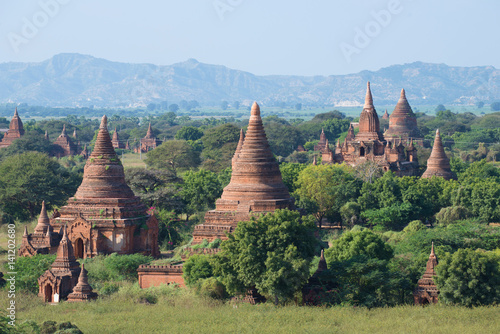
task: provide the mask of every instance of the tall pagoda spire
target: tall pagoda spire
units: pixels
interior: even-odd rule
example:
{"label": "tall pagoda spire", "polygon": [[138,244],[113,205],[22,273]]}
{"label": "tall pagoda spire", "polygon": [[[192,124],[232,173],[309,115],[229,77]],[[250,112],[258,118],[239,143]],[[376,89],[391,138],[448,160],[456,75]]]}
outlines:
{"label": "tall pagoda spire", "polygon": [[152,130],[151,123],[149,123],[149,124],[146,136],[143,138],[154,138],[154,136]]}
{"label": "tall pagoda spire", "polygon": [[413,293],[414,297],[415,304],[419,305],[423,305],[433,303],[438,303],[438,298],[439,292],[435,284],[434,280],[434,276],[436,276],[435,268],[438,264],[438,260],[436,255],[434,251],[434,244],[432,241],[431,252],[429,258],[426,265],[426,270],[421,279],[418,280],[417,286]]}
{"label": "tall pagoda spire", "polygon": [[427,162],[427,168],[421,178],[430,178],[433,176],[437,176],[442,177],[446,179],[450,179],[454,178],[450,165],[449,160],[445,153],[444,149],[440,135],[439,129],[437,129],[435,139],[432,150],[431,154]]}
{"label": "tall pagoda spire", "polygon": [[0,148],[2,148],[7,147],[11,145],[13,141],[19,138],[24,135],[24,131],[23,124],[20,118],[16,106],[15,110],[13,118],[12,118],[9,126],[9,130],[5,133],[4,137],[0,141]]}
{"label": "tall pagoda spire", "polygon": [[373,104],[373,100],[370,86],[370,82],[367,82],[367,88],[364,107],[361,113],[359,121],[359,131],[356,140],[365,141],[381,140],[379,119]]}
{"label": "tall pagoda spire", "polygon": [[67,125],[63,124],[63,128],[61,134],[61,136],[67,136],[66,130],[66,126]]}

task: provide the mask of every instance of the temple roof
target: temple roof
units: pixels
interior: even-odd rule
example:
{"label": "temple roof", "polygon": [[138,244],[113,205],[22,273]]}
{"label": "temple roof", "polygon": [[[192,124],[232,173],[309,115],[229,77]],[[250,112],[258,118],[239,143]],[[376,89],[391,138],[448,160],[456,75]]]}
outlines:
{"label": "temple roof", "polygon": [[450,179],[454,178],[450,165],[449,160],[445,153],[444,149],[440,135],[439,129],[437,129],[435,139],[432,150],[431,154],[427,162],[427,168],[421,178],[429,178],[433,176],[437,176],[442,177],[446,179]]}
{"label": "temple roof", "polygon": [[385,111],[382,117],[382,119],[389,119],[389,115],[387,111],[387,109],[385,109]]}
{"label": "temple roof", "polygon": [[144,139],[154,139],[156,138],[153,133],[152,130],[151,123],[149,123],[149,124],[146,136],[145,135]]}
{"label": "temple roof", "polygon": [[117,133],[117,128],[115,127],[112,138],[112,141],[119,141],[118,132]]}
{"label": "temple roof", "polygon": [[238,158],[240,152],[244,142],[245,136],[243,129],[240,129],[240,135],[236,150],[235,149],[235,153],[232,159],[233,169],[234,167],[234,163]]}
{"label": "temple roof", "polygon": [[68,238],[67,233],[67,228],[66,225],[63,229],[63,235],[58,247],[56,255],[56,261],[51,265],[52,270],[57,271],[75,271],[79,270],[79,264],[76,260],[71,242]]}
{"label": "temple roof", "polygon": [[290,196],[286,187],[283,183],[278,164],[271,150],[263,127],[259,105],[255,102],[251,109],[251,115],[248,126],[242,146],[237,158],[234,162],[231,180],[229,184],[224,189],[220,200],[233,200],[243,202],[247,202],[253,200],[289,200]]}
{"label": "temple roof", "polygon": [[15,111],[13,118],[11,120],[9,127],[9,132],[12,131],[18,132],[21,134],[19,135],[24,135],[24,131],[23,124],[20,118],[16,106]]}

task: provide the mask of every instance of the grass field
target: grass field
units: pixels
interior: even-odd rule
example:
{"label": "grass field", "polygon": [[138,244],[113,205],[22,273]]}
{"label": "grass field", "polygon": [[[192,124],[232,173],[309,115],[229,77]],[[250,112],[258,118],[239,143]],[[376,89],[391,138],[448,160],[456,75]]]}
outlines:
{"label": "grass field", "polygon": [[[85,333],[448,333],[500,333],[500,307],[484,307],[471,309],[438,305],[426,307],[406,306],[390,308],[369,309],[348,307],[335,307],[331,308],[315,307],[285,306],[277,307],[270,304],[256,305],[223,303],[200,298],[185,292],[174,292],[169,296],[162,296],[155,305],[140,303],[137,297],[119,293],[110,297],[87,303],[70,303],[64,302],[58,305],[44,305],[35,295],[23,295],[18,297],[18,315],[20,322],[30,319],[40,323],[46,320],[53,320],[58,322],[69,321],[77,326]],[[0,296],[3,301],[6,293],[1,292]]]}
{"label": "grass field", "polygon": [[[146,165],[143,160],[140,159],[140,154],[134,153],[128,153],[121,156],[120,157],[121,161],[125,169],[128,168],[141,167],[145,169]],[[145,159],[145,154],[143,154],[141,158]]]}

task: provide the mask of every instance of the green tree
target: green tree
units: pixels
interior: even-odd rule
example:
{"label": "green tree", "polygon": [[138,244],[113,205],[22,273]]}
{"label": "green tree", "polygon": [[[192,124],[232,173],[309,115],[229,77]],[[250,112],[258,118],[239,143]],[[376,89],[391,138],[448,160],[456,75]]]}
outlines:
{"label": "green tree", "polygon": [[249,287],[255,287],[262,295],[274,297],[276,302],[290,299],[299,290],[309,277],[309,266],[314,255],[317,242],[313,235],[314,227],[313,219],[306,217],[301,218],[299,212],[286,210],[277,210],[273,213],[269,213],[255,220],[243,222],[239,222],[235,232],[221,245],[222,251],[214,257],[214,274],[219,276],[230,293],[244,293]]}
{"label": "green tree", "polygon": [[437,275],[435,279],[438,288],[440,292],[439,299],[445,303],[450,304],[457,304],[470,307],[477,306],[495,304],[500,303],[500,275],[498,259],[490,255],[469,249],[460,249],[451,255],[444,256],[436,268]]}
{"label": "green tree", "polygon": [[178,140],[195,141],[199,139],[203,136],[203,131],[195,127],[191,126],[183,126],[176,134],[174,138]]}
{"label": "green tree", "polygon": [[150,167],[161,169],[165,169],[176,175],[179,169],[187,169],[197,167],[200,162],[199,153],[194,150],[185,140],[171,140],[165,142],[153,150],[148,152],[146,155],[145,163]]}
{"label": "green tree", "polygon": [[180,194],[186,204],[185,212],[191,214],[202,211],[204,211],[209,208],[213,208],[216,200],[222,193],[222,187],[217,174],[211,171],[201,169],[197,171],[187,171],[184,175],[184,182]]}
{"label": "green tree", "polygon": [[201,138],[204,146],[207,150],[220,149],[224,145],[231,142],[236,143],[239,141],[240,129],[233,124],[228,123],[206,130],[203,137]]}
{"label": "green tree", "polygon": [[35,132],[29,132],[20,138],[15,140],[9,147],[1,149],[0,152],[0,160],[3,160],[7,157],[19,154],[26,152],[34,151],[48,154],[48,155],[52,154],[53,150],[53,145],[49,142],[45,140],[42,134]]}
{"label": "green tree", "polygon": [[321,227],[321,221],[325,216],[340,222],[340,209],[344,204],[358,197],[360,185],[360,181],[354,178],[351,167],[344,165],[311,165],[300,172],[299,176],[295,184],[297,188],[294,194],[297,199],[298,206],[306,210],[314,215]]}
{"label": "green tree", "polygon": [[297,163],[283,163],[279,166],[283,181],[283,182],[287,187],[290,193],[293,193],[296,189],[296,188],[295,184],[298,178],[301,171],[307,167],[308,166],[303,164]]}
{"label": "green tree", "polygon": [[125,172],[126,183],[130,186],[136,196],[140,197],[142,202],[149,207],[155,207],[159,209],[173,210],[178,213],[182,212],[184,205],[179,193],[181,179],[173,175],[170,171],[164,170],[137,168],[127,168]]}
{"label": "green tree", "polygon": [[75,193],[78,186],[81,182],[81,176],[70,172],[60,165],[57,160],[49,157],[45,154],[38,152],[27,152],[13,156],[0,163],[0,209],[16,218],[25,219],[32,219],[39,214],[41,207],[42,201],[45,201],[48,207],[63,205],[69,197]]}
{"label": "green tree", "polygon": [[330,263],[348,260],[354,257],[364,255],[371,259],[388,260],[393,257],[393,249],[376,234],[367,229],[359,231],[351,231],[344,233],[339,239],[332,241],[332,246],[325,251],[325,258],[329,264]]}
{"label": "green tree", "polygon": [[212,266],[210,262],[209,256],[205,255],[196,255],[196,254],[189,257],[186,261],[183,266],[183,277],[185,281],[187,286],[193,287],[201,279],[209,278],[213,276],[213,270]]}

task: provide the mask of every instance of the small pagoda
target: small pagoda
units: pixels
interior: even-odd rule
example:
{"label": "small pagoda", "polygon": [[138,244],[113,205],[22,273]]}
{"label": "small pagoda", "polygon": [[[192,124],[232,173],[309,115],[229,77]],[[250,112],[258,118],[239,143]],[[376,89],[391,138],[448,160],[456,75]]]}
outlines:
{"label": "small pagoda", "polygon": [[415,304],[418,305],[435,304],[438,302],[438,298],[439,292],[435,284],[433,276],[436,276],[435,268],[438,264],[438,260],[435,254],[434,249],[434,243],[432,243],[430,255],[426,266],[426,270],[422,277],[418,282],[413,294]]}
{"label": "small pagoda", "polygon": [[92,300],[97,298],[97,293],[93,292],[92,288],[88,282],[87,271],[84,267],[82,263],[77,285],[73,289],[73,290],[67,297],[68,302],[79,302]]}
{"label": "small pagoda", "polygon": [[58,158],[66,156],[71,156],[75,155],[77,151],[77,147],[75,144],[67,134],[66,131],[66,126],[64,123],[63,128],[61,133],[54,143],[55,156],[59,157]]}
{"label": "small pagoda", "polygon": [[427,168],[421,178],[431,178],[432,176],[436,176],[441,177],[448,180],[455,178],[451,170],[449,159],[446,155],[444,149],[440,135],[439,129],[437,129],[435,138],[431,154],[427,162]]}
{"label": "small pagoda", "polygon": [[141,153],[139,152],[145,153],[155,148],[160,145],[159,141],[153,133],[151,125],[151,123],[149,123],[149,124],[146,136],[140,140],[140,146],[135,149],[136,154],[137,153]]}
{"label": "small pagoda", "polygon": [[206,213],[204,223],[196,226],[193,235],[193,244],[199,243],[206,239],[210,241],[218,238],[223,240],[227,239],[226,234],[233,232],[239,221],[245,221],[254,216],[285,208],[292,209],[294,205],[287,188],[283,183],[278,164],[269,146],[261,119],[259,105],[255,102],[251,109],[251,115],[246,134],[240,133],[240,139],[232,161],[232,174],[230,183],[224,188],[221,198],[216,201],[216,209]]}
{"label": "small pagoda", "polygon": [[24,131],[23,124],[18,114],[17,108],[16,106],[14,115],[11,121],[9,126],[9,130],[4,134],[4,136],[0,142],[0,149],[5,148],[11,145],[13,141],[19,138],[24,135]]}
{"label": "small pagoda", "polygon": [[115,252],[121,254],[141,253],[155,256],[159,256],[158,241],[158,223],[155,217],[147,212],[147,209],[134,194],[125,181],[124,169],[112,145],[110,136],[107,127],[107,117],[103,116],[93,151],[89,157],[84,168],[83,180],[75,195],[68,200],[68,204],[56,212],[50,223],[55,230],[68,225],[68,238],[73,245],[76,258],[94,257],[99,254],[107,254]]}
{"label": "small pagoda", "polygon": [[68,237],[66,227],[63,227],[63,233],[62,238],[57,249],[57,254],[55,262],[52,264],[51,268],[38,278],[39,292],[39,296],[46,302],[56,302],[67,297],[72,291],[77,284],[78,279],[80,272],[80,267],[75,258],[72,244]]}
{"label": "small pagoda", "polygon": [[45,201],[43,201],[40,215],[36,226],[33,233],[29,234],[26,225],[20,247],[18,251],[18,256],[33,256],[39,254],[52,254],[56,252],[62,235],[53,231],[49,218],[46,211]]}
{"label": "small pagoda", "polygon": [[115,127],[112,138],[112,144],[115,149],[120,149],[125,148],[122,146],[124,145],[120,143],[119,136],[117,130],[117,128]]}

